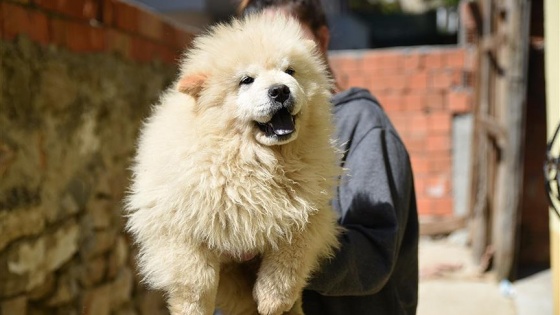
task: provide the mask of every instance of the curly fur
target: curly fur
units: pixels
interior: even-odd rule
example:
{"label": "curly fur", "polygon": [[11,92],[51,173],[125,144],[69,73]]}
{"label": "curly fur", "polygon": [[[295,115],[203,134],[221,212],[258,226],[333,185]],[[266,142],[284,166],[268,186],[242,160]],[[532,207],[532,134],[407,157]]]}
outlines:
{"label": "curly fur", "polygon": [[[197,38],[181,63],[181,73],[174,86],[165,92],[142,128],[133,171],[133,181],[127,201],[127,227],[139,246],[139,269],[148,285],[167,291],[171,314],[212,314],[216,304],[228,314],[261,314],[302,313],[298,303],[294,304],[312,271],[316,269],[321,259],[329,256],[337,245],[337,231],[334,214],[329,205],[339,170],[337,153],[331,141],[332,131],[330,101],[330,81],[324,64],[312,42],[304,39],[298,23],[284,16],[251,16],[214,27],[208,33]],[[286,141],[278,141],[265,136],[256,128],[255,121],[262,118],[267,108],[266,89],[272,83],[284,83],[292,90],[297,105],[296,134]],[[256,78],[251,86],[240,85],[239,78],[248,73]],[[297,71],[293,76],[286,74],[285,69],[288,65]],[[259,258],[245,261],[254,255]]]}

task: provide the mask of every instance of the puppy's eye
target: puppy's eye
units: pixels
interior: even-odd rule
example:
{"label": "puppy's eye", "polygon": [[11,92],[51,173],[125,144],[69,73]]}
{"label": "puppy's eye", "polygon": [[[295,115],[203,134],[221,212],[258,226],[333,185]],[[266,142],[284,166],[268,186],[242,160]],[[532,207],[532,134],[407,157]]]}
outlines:
{"label": "puppy's eye", "polygon": [[250,84],[254,82],[254,78],[249,76],[246,76],[242,78],[240,82],[240,85],[245,85]]}
{"label": "puppy's eye", "polygon": [[294,69],[290,67],[291,68],[287,68],[285,71],[285,73],[290,74],[288,75],[293,76],[295,74],[295,70]]}

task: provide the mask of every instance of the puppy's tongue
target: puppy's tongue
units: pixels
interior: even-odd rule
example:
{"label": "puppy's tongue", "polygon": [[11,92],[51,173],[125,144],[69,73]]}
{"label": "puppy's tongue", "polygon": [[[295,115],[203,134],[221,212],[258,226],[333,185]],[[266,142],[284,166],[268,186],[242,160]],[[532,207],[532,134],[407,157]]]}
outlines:
{"label": "puppy's tongue", "polygon": [[292,117],[288,110],[284,108],[278,111],[267,124],[272,130],[276,135],[281,136],[290,134],[295,131],[295,127],[294,122]]}

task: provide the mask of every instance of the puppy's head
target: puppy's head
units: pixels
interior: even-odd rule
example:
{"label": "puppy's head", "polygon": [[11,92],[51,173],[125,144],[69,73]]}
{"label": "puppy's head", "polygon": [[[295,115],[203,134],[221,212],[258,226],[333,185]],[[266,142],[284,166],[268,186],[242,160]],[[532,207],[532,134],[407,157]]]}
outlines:
{"label": "puppy's head", "polygon": [[216,26],[207,34],[197,38],[182,65],[181,76],[177,84],[178,90],[197,98],[194,110],[203,115],[212,115],[216,124],[213,128],[223,128],[249,137],[266,146],[286,144],[297,139],[313,111],[312,105],[319,102],[328,102],[330,83],[324,63],[313,42],[304,38],[303,33],[297,21],[283,15],[253,15],[240,20],[234,20],[230,24]]}

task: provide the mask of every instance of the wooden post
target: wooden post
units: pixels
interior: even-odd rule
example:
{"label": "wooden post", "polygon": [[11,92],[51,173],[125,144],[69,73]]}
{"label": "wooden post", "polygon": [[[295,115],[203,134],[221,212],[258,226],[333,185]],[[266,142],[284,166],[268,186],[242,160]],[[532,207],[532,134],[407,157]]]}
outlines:
{"label": "wooden post", "polygon": [[[546,0],[545,5],[545,37],[546,49],[545,58],[547,109],[547,121],[548,139],[551,139],[554,129],[560,122],[560,92],[558,88],[560,85],[560,15],[560,4],[558,0]],[[554,309],[553,314],[560,314],[560,220],[551,209],[549,212],[549,220],[551,243],[551,260],[553,291],[552,293]],[[560,155],[560,143],[555,146],[552,149],[555,156]],[[560,202],[556,205],[560,210]]]}
{"label": "wooden post", "polygon": [[502,123],[508,132],[505,146],[501,156],[502,160],[498,168],[496,192],[496,209],[493,235],[495,247],[495,269],[498,279],[510,278],[516,253],[522,191],[523,161],[523,140],[525,135],[524,131],[529,47],[530,13],[530,0],[501,1],[500,12],[496,12],[504,24],[502,29],[498,28],[498,32],[504,32],[505,42],[499,55],[499,65],[503,64],[503,82],[498,86],[497,93],[499,115]]}
{"label": "wooden post", "polygon": [[472,221],[470,226],[473,254],[475,261],[479,261],[485,252],[489,242],[489,229],[490,225],[489,218],[489,197],[488,192],[489,186],[492,181],[488,173],[488,168],[489,140],[485,129],[481,127],[482,123],[481,120],[489,115],[490,107],[490,91],[491,73],[489,58],[487,52],[481,43],[486,38],[490,37],[492,32],[491,25],[491,5],[490,1],[479,0],[476,8],[480,10],[482,14],[479,32],[481,37],[478,41],[477,53],[478,71],[479,78],[476,82],[476,95],[477,101],[474,108],[474,121],[472,154],[471,197],[470,206],[472,213]]}

